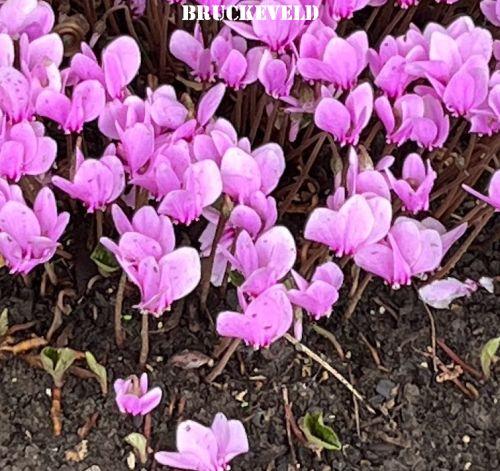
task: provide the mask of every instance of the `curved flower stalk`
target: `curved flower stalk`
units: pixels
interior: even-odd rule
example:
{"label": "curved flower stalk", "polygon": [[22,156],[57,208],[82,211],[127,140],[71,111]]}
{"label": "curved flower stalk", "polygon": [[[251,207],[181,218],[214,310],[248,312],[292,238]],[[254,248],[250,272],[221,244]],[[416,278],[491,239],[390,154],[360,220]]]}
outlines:
{"label": "curved flower stalk", "polygon": [[380,97],[375,100],[375,110],[385,127],[387,134],[387,142],[400,145],[409,140],[415,141],[421,146],[430,150],[443,145],[449,135],[449,117],[445,115],[439,100],[429,94],[422,96],[415,94],[407,94],[397,98],[393,107],[385,96]]}
{"label": "curved flower stalk", "polygon": [[105,102],[105,94],[104,89],[98,81],[94,80],[87,80],[77,84],[73,89],[71,99],[63,93],[48,89],[43,90],[38,96],[36,103],[36,110],[39,115],[49,118],[58,123],[67,135],[73,132],[78,133],[82,131],[84,123],[92,121],[97,118],[104,108]]}
{"label": "curved flower stalk", "polygon": [[240,290],[238,292],[243,313],[228,311],[222,312],[218,315],[216,324],[217,332],[222,336],[242,339],[247,344],[256,349],[263,347],[267,347],[280,338],[290,329],[293,318],[292,308],[284,285],[276,284],[266,290],[247,304]]}
{"label": "curved flower stalk", "polygon": [[416,221],[406,217],[399,217],[394,222],[385,240],[375,244],[367,245],[358,250],[354,257],[355,263],[365,270],[381,277],[389,284],[396,289],[403,285],[409,285],[413,277],[422,277],[438,268],[443,258],[451,246],[465,231],[467,227],[466,222],[449,232],[443,232],[444,228],[438,221],[429,218],[421,222]]}
{"label": "curved flower stalk", "polygon": [[122,99],[126,97],[128,93],[126,88],[138,73],[141,62],[141,58],[139,46],[133,38],[129,36],[120,36],[109,44],[102,52],[101,63],[100,66],[95,55],[92,50],[86,43],[82,43],[81,48],[81,52],[74,55],[71,61],[70,67],[64,71],[68,85],[75,85],[83,81],[90,80],[97,80],[105,89],[110,100],[116,98]]}
{"label": "curved flower stalk", "polygon": [[58,214],[55,198],[51,190],[44,187],[38,194],[33,205],[33,209],[29,208],[16,188],[11,187],[10,190],[12,199],[7,200],[0,208],[0,252],[9,268],[11,273],[28,274],[36,265],[44,263],[52,258],[59,244],[58,240],[61,236],[69,221],[69,214],[65,212]]}
{"label": "curved flower stalk", "polygon": [[348,144],[357,145],[361,132],[366,126],[371,118],[373,107],[373,89],[369,83],[364,83],[352,90],[346,99],[344,104],[334,98],[325,97],[319,103],[315,111],[314,118],[315,124],[321,129],[330,133],[341,146]]}
{"label": "curved flower stalk", "polygon": [[356,254],[362,247],[371,245],[383,239],[389,231],[392,217],[392,210],[390,202],[386,199],[379,196],[368,197],[357,194],[350,197],[335,210],[328,208],[317,208],[311,214],[306,224],[304,235],[306,239],[327,245],[338,257]]}
{"label": "curved flower stalk", "polygon": [[147,373],[143,373],[139,379],[136,375],[132,375],[126,379],[118,379],[114,382],[115,398],[117,404],[120,412],[134,416],[141,415],[146,415],[156,408],[161,401],[162,395],[162,391],[158,386],[149,390],[148,383],[148,377]]}
{"label": "curved flower stalk", "polygon": [[23,33],[27,34],[30,40],[35,39],[48,33],[52,30],[54,23],[54,13],[52,8],[46,1],[32,0],[6,0],[0,7],[0,31],[7,33],[15,39],[18,39]]}
{"label": "curved flower stalk", "polygon": [[113,219],[120,236],[118,244],[105,237],[101,238],[101,243],[114,254],[129,278],[141,290],[141,300],[137,307],[143,311],[158,317],[170,308],[173,301],[180,299],[194,290],[200,280],[201,274],[201,266],[198,252],[194,248],[188,247],[175,248],[175,237],[172,225],[168,217],[159,215],[152,207],[146,206],[138,210],[130,222],[118,205],[114,205],[112,209]]}
{"label": "curved flower stalk", "polygon": [[224,414],[217,413],[210,428],[190,420],[182,422],[178,425],[176,436],[177,452],[156,452],[155,457],[156,461],[163,465],[181,469],[199,471],[221,471],[229,469],[229,462],[238,455],[248,452],[249,446],[247,436],[243,424],[237,420],[228,420]]}
{"label": "curved flower stalk", "polygon": [[500,211],[500,170],[497,170],[493,175],[490,181],[488,191],[488,196],[483,195],[467,185],[462,185],[463,189],[465,190],[477,198],[489,204],[494,207],[496,211]]}
{"label": "curved flower stalk", "polygon": [[[304,34],[301,39],[299,58],[297,64],[297,69],[305,80],[313,81],[320,80],[329,83],[342,90],[349,90],[356,84],[359,76],[367,65],[368,37],[364,31],[357,31],[344,39],[335,35],[331,29],[323,26],[324,30],[317,31],[321,27],[315,27],[312,34]],[[331,39],[325,43],[324,36],[328,37],[332,33]],[[316,35],[320,37],[318,42]]]}
{"label": "curved flower stalk", "polygon": [[45,130],[43,125],[38,122],[31,122],[24,120],[16,124],[12,125],[7,124],[5,118],[0,120],[0,176],[18,182],[23,175],[40,175],[46,173],[51,167],[56,157],[57,149],[57,144],[51,137],[44,136]]}
{"label": "curved flower stalk", "polygon": [[104,210],[106,206],[116,200],[122,193],[125,187],[125,174],[123,166],[121,162],[115,154],[115,146],[111,144],[104,152],[104,155],[99,159],[85,159],[82,153],[78,147],[76,149],[76,169],[73,181],[70,181],[56,175],[52,179],[53,184],[68,194],[73,198],[81,200],[85,205],[89,213],[93,213],[96,210]]}
{"label": "curved flower stalk", "polygon": [[404,209],[416,215],[419,211],[427,211],[429,207],[430,194],[438,174],[432,168],[429,159],[426,166],[419,154],[412,153],[407,156],[403,164],[402,175],[402,179],[395,179],[389,169],[385,169],[391,181],[391,185],[393,190],[402,201]]}
{"label": "curved flower stalk", "polygon": [[288,290],[288,297],[292,303],[304,309],[316,320],[318,320],[323,317],[327,317],[331,314],[332,308],[339,296],[338,292],[344,281],[344,276],[340,268],[333,262],[326,262],[316,268],[309,284],[300,274],[293,270],[291,272],[297,288]]}

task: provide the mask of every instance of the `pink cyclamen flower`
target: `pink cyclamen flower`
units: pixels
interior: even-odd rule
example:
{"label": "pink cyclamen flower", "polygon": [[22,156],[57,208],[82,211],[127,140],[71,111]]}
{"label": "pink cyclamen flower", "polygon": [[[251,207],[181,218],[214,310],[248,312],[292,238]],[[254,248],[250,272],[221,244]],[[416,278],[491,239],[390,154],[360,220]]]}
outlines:
{"label": "pink cyclamen flower", "polygon": [[323,98],[319,103],[314,114],[314,120],[316,125],[321,129],[330,133],[341,145],[350,144],[356,145],[359,140],[360,134],[366,126],[371,118],[373,107],[373,91],[371,85],[367,83],[363,83],[351,91],[345,101],[345,105],[335,98]]}
{"label": "pink cyclamen flower", "polygon": [[7,181],[0,177],[0,210],[7,201],[17,201],[25,205],[25,202],[21,188],[17,185],[10,185]]}
{"label": "pink cyclamen flower", "polygon": [[370,0],[330,0],[325,2],[323,7],[327,16],[335,21],[352,18],[354,12],[360,10],[370,3]]}
{"label": "pink cyclamen flower", "polygon": [[44,135],[45,129],[41,123],[24,121],[18,123],[11,126],[7,125],[4,119],[0,134],[0,176],[16,181],[19,181],[23,175],[41,175],[48,171],[51,167],[56,157],[57,149],[57,144],[53,139]]}
{"label": "pink cyclamen flower", "polygon": [[444,114],[442,106],[439,100],[431,95],[420,96],[415,94],[406,94],[396,99],[393,108],[385,95],[375,100],[375,109],[378,116],[382,121],[387,132],[387,142],[400,145],[409,140],[413,140],[421,146],[430,149],[441,147],[447,139],[449,131],[449,117]]}
{"label": "pink cyclamen flower", "polygon": [[134,416],[141,415],[143,416],[149,413],[157,407],[161,401],[162,395],[162,391],[159,387],[155,387],[149,390],[148,385],[148,378],[147,373],[143,373],[139,379],[137,376],[133,375],[125,379],[117,379],[114,384],[114,388],[116,396],[116,402],[120,412],[133,415]]}
{"label": "pink cyclamen flower", "polygon": [[34,113],[33,104],[31,98],[31,86],[29,81],[24,74],[13,67],[9,66],[0,66],[0,111],[3,111],[10,121],[14,123],[19,122],[25,119],[31,119]]}
{"label": "pink cyclamen flower", "polygon": [[418,290],[419,296],[425,303],[437,309],[448,309],[451,302],[458,298],[466,296],[468,297],[477,290],[478,284],[471,280],[467,280],[463,282],[451,277],[448,278],[434,281],[429,284],[424,286]]}
{"label": "pink cyclamen flower", "polygon": [[266,49],[263,54],[258,67],[258,78],[264,87],[267,94],[277,99],[283,97],[288,97],[294,82],[295,70],[295,58],[290,55],[284,55],[274,58],[269,50]]}
{"label": "pink cyclamen flower", "polygon": [[[298,70],[304,79],[309,80],[322,80],[331,83],[336,87],[343,90],[347,90],[351,88],[356,84],[358,77],[367,65],[368,39],[365,31],[358,31],[345,38],[346,39],[336,36],[331,38],[325,46],[323,51],[317,51],[317,46],[310,43],[314,40],[308,35],[302,36],[300,54],[297,65]],[[320,54],[319,59],[313,56]],[[313,57],[307,57],[310,53]]]}
{"label": "pink cyclamen flower", "polygon": [[229,462],[238,455],[248,452],[249,446],[247,436],[243,424],[237,420],[228,420],[224,414],[217,413],[210,428],[190,420],[182,422],[178,425],[176,435],[177,452],[155,452],[155,458],[160,464],[174,468],[197,471],[223,471],[229,469]]}
{"label": "pink cyclamen flower", "polygon": [[271,287],[252,300],[248,305],[245,301],[243,295],[239,291],[239,297],[243,310],[243,314],[230,311],[221,312],[217,318],[216,327],[218,334],[222,336],[242,339],[247,344],[256,349],[266,347],[283,336],[291,326],[293,318],[292,308],[284,286],[279,284]]}
{"label": "pink cyclamen flower", "polygon": [[500,0],[482,0],[480,4],[481,10],[487,19],[494,25],[498,27],[500,26]]}
{"label": "pink cyclamen flower", "polygon": [[294,239],[289,230],[283,226],[274,226],[257,238],[255,244],[248,232],[242,231],[237,238],[233,256],[227,249],[223,251],[233,268],[241,273],[245,280],[241,287],[242,292],[255,297],[286,276],[295,263],[297,253]]}
{"label": "pink cyclamen flower", "polygon": [[74,87],[71,98],[62,93],[47,89],[43,90],[38,96],[36,103],[36,107],[37,113],[51,119],[59,124],[66,134],[82,131],[84,123],[92,121],[98,117],[104,108],[105,102],[105,94],[104,89],[98,81],[94,80],[87,80],[80,83]]}
{"label": "pink cyclamen flower", "polygon": [[477,198],[488,203],[496,209],[496,211],[500,211],[500,170],[497,170],[493,175],[489,183],[488,196],[483,195],[467,185],[461,185],[465,190]]}
{"label": "pink cyclamen flower", "polygon": [[448,233],[444,232],[440,223],[430,218],[421,222],[405,217],[399,217],[395,221],[385,241],[363,247],[356,253],[354,259],[356,264],[365,270],[381,277],[393,287],[398,288],[403,285],[409,285],[413,276],[422,276],[437,269],[450,246],[465,232],[468,224],[464,223]]}
{"label": "pink cyclamen flower", "polygon": [[88,44],[82,43],[81,48],[82,53],[78,53],[73,56],[70,67],[66,72],[68,76],[67,84],[74,85],[80,81],[93,80],[97,80],[105,89],[108,95],[112,99],[117,98],[122,99],[128,94],[126,87],[134,78],[137,74],[140,67],[141,61],[140,49],[136,41],[131,36],[120,36],[107,45],[103,51],[100,66],[95,55]]}
{"label": "pink cyclamen flower", "polygon": [[420,155],[413,152],[407,156],[403,164],[402,175],[402,179],[392,179],[392,188],[401,200],[405,209],[414,214],[420,211],[427,211],[429,208],[429,199],[437,174],[432,168],[429,159],[426,167]]}
{"label": "pink cyclamen flower", "polygon": [[13,37],[17,39],[21,34],[26,33],[31,41],[50,32],[54,24],[54,12],[51,6],[45,1],[31,0],[5,0],[0,7],[0,30],[5,32]]}
{"label": "pink cyclamen flower", "polygon": [[59,244],[58,240],[61,236],[69,221],[69,215],[66,211],[58,215],[55,197],[49,188],[43,188],[38,194],[33,205],[33,209],[29,208],[24,201],[11,200],[4,203],[0,210],[0,252],[10,269],[11,273],[28,274],[36,265],[44,263],[52,258]]}
{"label": "pink cyclamen flower", "polygon": [[184,105],[177,100],[176,93],[174,87],[167,85],[159,86],[153,93],[149,88],[148,92],[149,111],[153,122],[163,130],[175,130],[183,124],[186,120],[188,115],[188,111]]}
{"label": "pink cyclamen flower", "polygon": [[338,299],[339,294],[338,291],[343,283],[344,277],[340,268],[333,262],[326,262],[316,268],[309,284],[300,274],[292,270],[292,275],[297,286],[297,289],[289,289],[288,295],[292,303],[303,308],[316,320],[331,314],[332,306]]}
{"label": "pink cyclamen flower", "polygon": [[176,189],[166,194],[158,209],[158,213],[168,215],[175,221],[188,225],[193,221],[198,219],[201,215],[204,208],[209,206],[217,200],[222,192],[222,181],[219,169],[216,163],[211,160],[204,160],[190,165],[185,171],[181,182],[179,182],[179,189]]}
{"label": "pink cyclamen flower", "polygon": [[104,210],[106,206],[118,198],[125,188],[125,174],[123,165],[115,154],[115,145],[110,145],[105,151],[102,159],[85,159],[82,153],[78,147],[76,149],[76,169],[73,181],[70,181],[58,176],[52,177],[52,183],[57,187],[69,194],[72,198],[79,199],[84,203],[90,214],[96,210]]}
{"label": "pink cyclamen flower", "polygon": [[344,202],[338,210],[327,208],[317,208],[311,214],[306,224],[304,235],[306,239],[325,244],[339,257],[346,255],[353,255],[363,247],[377,242],[384,238],[389,231],[392,217],[392,210],[390,202],[385,198],[379,196],[367,197],[360,195],[353,195]]}

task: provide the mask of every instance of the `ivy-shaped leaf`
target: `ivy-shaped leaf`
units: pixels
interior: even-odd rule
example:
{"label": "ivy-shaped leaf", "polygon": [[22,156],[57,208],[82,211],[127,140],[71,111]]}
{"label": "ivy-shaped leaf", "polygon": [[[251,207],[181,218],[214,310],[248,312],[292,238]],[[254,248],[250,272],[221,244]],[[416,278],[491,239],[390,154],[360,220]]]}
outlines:
{"label": "ivy-shaped leaf", "polygon": [[2,337],[6,335],[8,331],[9,327],[8,322],[8,311],[6,307],[1,313],[0,316],[0,337]]}
{"label": "ivy-shaped leaf", "polygon": [[147,462],[147,440],[145,436],[139,433],[131,433],[124,438],[126,442],[133,447],[143,465]]}
{"label": "ivy-shaped leaf", "polygon": [[119,269],[119,265],[114,255],[106,249],[103,245],[99,243],[95,248],[90,257],[94,262],[97,266],[101,274],[106,277]]}
{"label": "ivy-shaped leaf", "polygon": [[69,348],[61,348],[45,347],[40,354],[40,359],[43,367],[53,378],[56,387],[62,387],[64,374],[71,366],[76,359],[76,352]]}
{"label": "ivy-shaped leaf", "polygon": [[332,428],[324,424],[322,412],[315,412],[311,413],[307,413],[299,422],[299,425],[303,432],[309,444],[315,448],[320,450],[325,449],[335,451],[341,450],[342,445],[337,435]]}
{"label": "ivy-shaped leaf", "polygon": [[107,395],[108,390],[107,377],[107,372],[104,366],[98,363],[96,359],[92,353],[86,350],[85,355],[87,364],[90,370],[97,376],[103,395]]}
{"label": "ivy-shaped leaf", "polygon": [[497,337],[490,340],[485,344],[481,351],[480,358],[482,368],[485,378],[489,379],[490,375],[491,364],[498,359],[497,358],[496,354],[500,346],[500,337]]}

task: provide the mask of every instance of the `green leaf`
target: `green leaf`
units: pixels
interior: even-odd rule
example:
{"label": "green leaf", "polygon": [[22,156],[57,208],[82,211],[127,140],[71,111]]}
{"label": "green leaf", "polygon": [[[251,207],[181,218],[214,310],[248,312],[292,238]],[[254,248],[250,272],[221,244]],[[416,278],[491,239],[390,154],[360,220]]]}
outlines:
{"label": "green leaf", "polygon": [[76,352],[69,348],[61,348],[45,347],[40,354],[40,359],[43,367],[53,378],[56,387],[62,387],[64,374],[72,365],[76,358]]}
{"label": "green leaf", "polygon": [[493,362],[497,360],[496,354],[500,346],[500,337],[498,337],[490,340],[485,344],[481,351],[480,358],[482,368],[485,378],[489,379],[490,375],[490,369]]}
{"label": "green leaf", "polygon": [[145,464],[147,461],[147,440],[145,436],[139,433],[131,433],[125,437],[125,441],[134,448],[142,464]]}
{"label": "green leaf", "polygon": [[9,330],[8,319],[8,309],[6,308],[1,312],[0,317],[0,337],[2,337],[7,334],[8,328]]}
{"label": "green leaf", "polygon": [[240,273],[237,271],[233,270],[229,272],[229,279],[232,284],[236,287],[238,287],[242,285],[245,280],[244,276]]}
{"label": "green leaf", "polygon": [[96,264],[100,272],[104,277],[108,276],[119,269],[120,267],[113,254],[106,249],[103,245],[99,243],[95,248],[90,257]]}
{"label": "green leaf", "polygon": [[88,367],[98,378],[99,383],[101,387],[102,393],[103,395],[107,395],[108,390],[107,379],[107,372],[104,366],[98,363],[94,356],[91,352],[87,351],[86,350],[85,355]]}
{"label": "green leaf", "polygon": [[308,413],[300,420],[299,425],[303,432],[309,444],[313,445],[313,447],[320,450],[324,449],[336,451],[341,450],[342,445],[337,435],[331,427],[325,425],[323,421],[323,416],[322,412],[315,412],[313,413]]}

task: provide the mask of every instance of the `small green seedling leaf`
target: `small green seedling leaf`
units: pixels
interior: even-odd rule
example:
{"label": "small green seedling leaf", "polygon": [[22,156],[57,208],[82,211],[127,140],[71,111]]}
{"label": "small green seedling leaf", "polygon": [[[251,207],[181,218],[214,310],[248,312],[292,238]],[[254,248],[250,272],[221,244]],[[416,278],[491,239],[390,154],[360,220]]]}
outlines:
{"label": "small green seedling leaf", "polygon": [[113,254],[106,249],[103,245],[99,243],[95,248],[90,257],[98,267],[100,273],[105,277],[109,276],[120,268],[116,259]]}
{"label": "small green seedling leaf", "polygon": [[40,354],[40,359],[43,367],[53,378],[55,386],[61,388],[63,384],[63,377],[65,373],[72,365],[76,358],[76,352],[69,348],[61,348],[45,347]]}
{"label": "small green seedling leaf", "polygon": [[147,461],[147,440],[145,436],[139,433],[131,433],[125,437],[125,441],[132,446],[139,458],[142,464],[145,464]]}
{"label": "small green seedling leaf", "polygon": [[236,287],[240,287],[243,283],[245,280],[242,274],[237,271],[233,270],[229,272],[229,279],[232,284]]}
{"label": "small green seedling leaf", "polygon": [[103,395],[107,395],[108,390],[107,379],[107,373],[105,367],[97,362],[97,361],[92,353],[86,350],[85,355],[87,363],[90,370],[97,376]]}
{"label": "small green seedling leaf", "polygon": [[1,313],[0,316],[0,337],[2,337],[6,335],[8,331],[9,327],[8,322],[8,311],[6,307]]}
{"label": "small green seedling leaf", "polygon": [[498,357],[495,355],[500,347],[500,337],[497,337],[490,340],[486,343],[481,351],[480,358],[482,368],[485,378],[489,379],[491,371],[491,364],[497,361]]}
{"label": "small green seedling leaf", "polygon": [[308,413],[300,420],[299,425],[305,436],[309,444],[315,448],[320,450],[325,449],[335,451],[341,450],[342,445],[337,435],[332,428],[324,424],[322,412],[316,412],[312,413]]}

